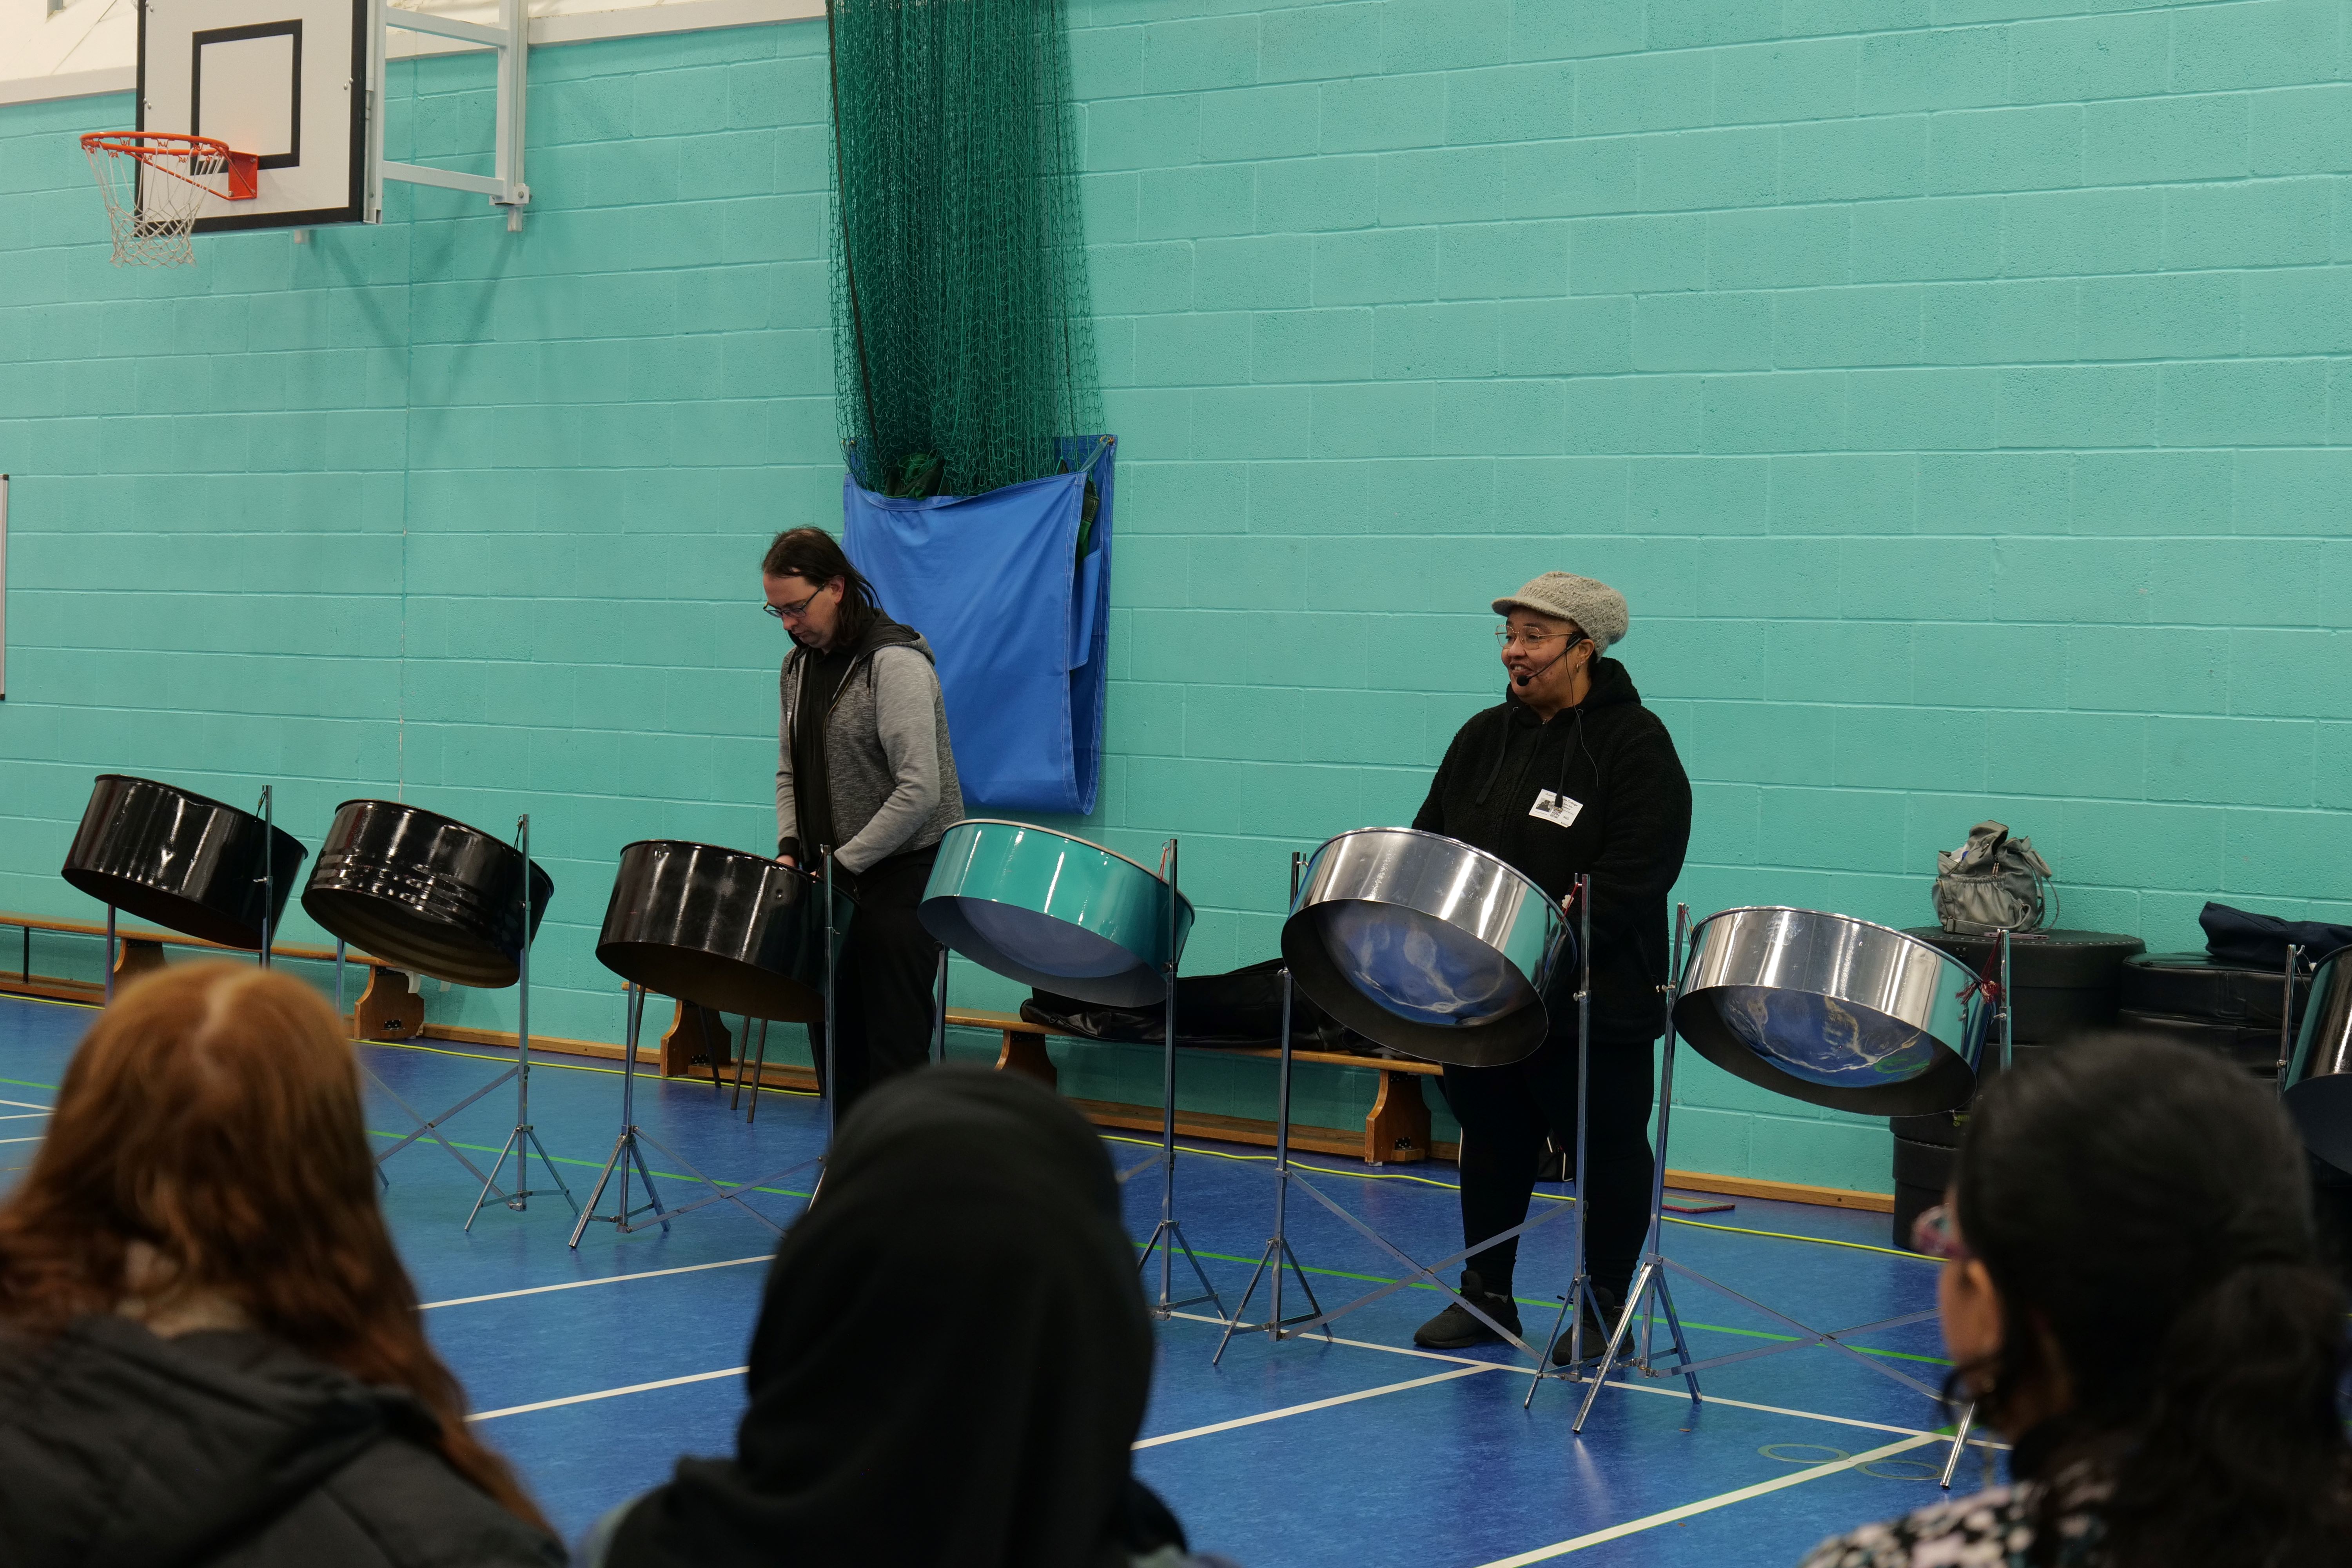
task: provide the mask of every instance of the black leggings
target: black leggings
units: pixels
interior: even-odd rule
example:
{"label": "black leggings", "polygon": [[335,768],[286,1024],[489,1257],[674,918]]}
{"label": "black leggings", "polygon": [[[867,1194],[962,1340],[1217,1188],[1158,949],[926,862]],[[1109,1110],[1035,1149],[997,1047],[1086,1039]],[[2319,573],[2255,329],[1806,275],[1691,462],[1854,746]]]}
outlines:
{"label": "black leggings", "polygon": [[[1567,1152],[1572,1175],[1577,1122],[1577,1052],[1573,1013],[1568,1013],[1533,1056],[1508,1066],[1483,1068],[1444,1067],[1444,1090],[1462,1130],[1460,1162],[1461,1203],[1465,1246],[1524,1221],[1549,1134]],[[1587,1067],[1591,1094],[1587,1164],[1589,1268],[1597,1285],[1622,1293],[1638,1265],[1646,1234],[1654,1163],[1646,1130],[1654,1093],[1653,1047],[1646,1043],[1594,1045]],[[1510,1292],[1518,1239],[1513,1237],[1465,1260],[1489,1291]]]}
{"label": "black leggings", "polygon": [[[866,1090],[888,1078],[919,1068],[927,1062],[933,1031],[933,1000],[940,945],[921,924],[916,912],[938,852],[935,846],[895,856],[875,865],[856,879],[856,908],[839,965],[835,1015],[838,1035],[835,1067],[839,1081],[835,1117],[844,1116]],[[825,1075],[823,1025],[809,1026],[812,1051],[821,1085]]]}

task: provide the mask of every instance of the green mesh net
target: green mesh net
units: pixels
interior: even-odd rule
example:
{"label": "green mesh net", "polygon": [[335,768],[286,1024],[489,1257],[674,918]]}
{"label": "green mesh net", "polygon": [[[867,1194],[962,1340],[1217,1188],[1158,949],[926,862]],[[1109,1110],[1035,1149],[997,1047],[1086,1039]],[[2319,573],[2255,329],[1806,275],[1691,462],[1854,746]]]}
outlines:
{"label": "green mesh net", "polygon": [[1057,471],[1055,437],[1100,430],[1068,99],[1067,40],[1061,0],[830,0],[837,227],[834,273],[834,319],[840,419],[852,469],[868,488],[897,495],[972,494]]}

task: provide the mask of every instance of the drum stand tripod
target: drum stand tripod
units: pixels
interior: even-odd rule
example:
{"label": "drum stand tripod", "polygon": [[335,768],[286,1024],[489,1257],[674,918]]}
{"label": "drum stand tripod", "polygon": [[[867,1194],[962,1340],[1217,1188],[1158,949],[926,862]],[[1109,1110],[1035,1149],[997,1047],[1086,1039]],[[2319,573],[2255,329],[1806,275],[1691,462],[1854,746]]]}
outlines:
{"label": "drum stand tripod", "polygon": [[[1943,1392],[1846,1344],[1851,1337],[1924,1321],[1937,1316],[1932,1308],[1845,1329],[1817,1331],[1662,1254],[1662,1232],[1676,1028],[1674,1014],[1681,992],[1683,958],[1692,934],[1687,904],[1678,906],[1666,1005],[1666,1026],[1658,1097],[1658,1124],[1649,1233],[1644,1255],[1570,1430],[1580,1433],[1610,1369],[1622,1354],[1628,1366],[1650,1377],[1683,1377],[1694,1405],[1703,1403],[1696,1373],[1714,1368],[1823,1344],[1938,1403]],[[1800,1336],[1786,1342],[1703,1359],[1693,1356],[1673,1300],[1669,1272],[1715,1290],[1769,1318]],[[2001,1064],[2006,1068],[2011,1057],[2009,932],[2000,933],[1999,993]],[[1975,1415],[1973,1404],[1960,1416],[1940,1479],[1948,1489]],[[1665,1367],[1652,1363],[1651,1334],[1655,1315],[1664,1316],[1677,1360]],[[1638,1349],[1631,1341],[1637,1315],[1642,1322]]]}
{"label": "drum stand tripod", "polygon": [[[621,1131],[569,1243],[576,1249],[591,1221],[612,1223],[622,1236],[650,1227],[647,1224],[632,1224],[633,1217],[650,1210],[666,1234],[671,1221],[720,1201],[730,1202],[781,1237],[782,1228],[745,1201],[744,1194],[771,1185],[826,1158],[823,1152],[758,1181],[730,1186],[707,1175],[634,1121],[634,1076],[646,992],[632,984],[627,1017]],[[821,847],[824,907],[825,973],[824,989],[824,1089],[828,1151],[835,1124],[835,986],[838,941],[832,849]],[[711,1188],[710,1194],[684,1205],[665,1209],[639,1146],[649,1142],[667,1159],[684,1167],[693,1180]],[[593,1212],[616,1168],[621,1176],[614,1212],[601,1215]],[[632,1208],[628,1195],[629,1170],[634,1163],[649,1198],[648,1204]],[[763,1071],[767,1020],[761,1021],[761,1065]],[[751,1118],[755,1120],[759,1078],[754,1075]],[[737,1090],[740,1092],[742,1057],[738,1057]]]}
{"label": "drum stand tripod", "polygon": [[[467,1231],[493,1196],[513,1212],[525,1212],[533,1191],[529,1184],[529,1162],[535,1152],[559,1192],[576,1214],[580,1208],[538,1136],[529,1116],[530,952],[533,935],[529,814],[518,817],[517,848],[521,859],[520,881],[521,918],[519,965],[518,1058],[514,1066],[430,1120],[421,1116],[369,1068],[362,1068],[369,1080],[393,1099],[417,1126],[376,1158],[380,1174],[385,1162],[419,1138],[429,1135],[483,1184],[464,1226]],[[441,1125],[510,1080],[518,1086],[516,1121],[487,1175],[445,1138]],[[343,1005],[346,942],[339,937],[336,949],[336,1005],[339,1016]],[[515,1157],[517,1186],[510,1192],[498,1186],[498,1176],[510,1154]]]}
{"label": "drum stand tripod", "polygon": [[[1330,1321],[1426,1280],[1496,1335],[1535,1358],[1540,1376],[1548,1351],[1538,1351],[1440,1278],[1440,1272],[1502,1241],[1515,1238],[1559,1216],[1572,1205],[1566,1203],[1469,1245],[1431,1264],[1420,1263],[1297,1173],[1287,1161],[1287,1102],[1290,1073],[1289,1017],[1291,979],[1286,968],[1277,1164],[1276,1236],[1268,1241],[1262,1272],[1279,1252],[1297,1267],[1284,1233],[1286,1189],[1293,1184],[1411,1271],[1333,1310],[1323,1310],[1307,1289],[1312,1313],[1286,1320],[1280,1313],[1280,1269],[1276,1268],[1270,1315],[1265,1322],[1233,1325],[1250,1330],[1265,1330],[1274,1340],[1300,1337],[1322,1329],[1328,1339]],[[1577,1193],[1572,1205],[1579,1217],[1569,1303],[1573,1306],[1590,1288],[1585,1257],[1582,1185],[1586,1121],[1584,1029],[1588,1019],[1591,976],[1589,879],[1580,874],[1572,896],[1583,921],[1578,1000],[1580,1023]],[[1294,855],[1294,904],[1299,859]],[[1225,1343],[1222,1340],[1215,1356],[1221,1358]]]}
{"label": "drum stand tripod", "polygon": [[[1165,1320],[1181,1308],[1205,1300],[1213,1304],[1219,1321],[1231,1321],[1219,1295],[1186,1240],[1174,1213],[1177,1005],[1180,947],[1178,839],[1171,837],[1162,855],[1167,896],[1167,956],[1164,963],[1165,997],[1163,1058],[1163,1122],[1160,1150],[1120,1175],[1122,1183],[1157,1163],[1162,1173],[1161,1215],[1138,1259],[1139,1275],[1157,1251],[1160,1263],[1158,1296],[1150,1307],[1154,1316]],[[1202,1294],[1180,1300],[1172,1298],[1174,1253],[1180,1249],[1202,1287]]]}

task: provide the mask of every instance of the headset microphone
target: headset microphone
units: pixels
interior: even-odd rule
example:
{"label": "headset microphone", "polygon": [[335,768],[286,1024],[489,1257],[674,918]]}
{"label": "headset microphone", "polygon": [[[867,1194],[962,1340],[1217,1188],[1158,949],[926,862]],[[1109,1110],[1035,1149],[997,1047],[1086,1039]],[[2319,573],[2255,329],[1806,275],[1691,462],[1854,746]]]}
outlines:
{"label": "headset microphone", "polygon": [[1566,646],[1543,665],[1535,669],[1514,674],[1514,683],[1517,687],[1525,688],[1530,685],[1534,679],[1545,673],[1586,638],[1580,634],[1569,639]]}

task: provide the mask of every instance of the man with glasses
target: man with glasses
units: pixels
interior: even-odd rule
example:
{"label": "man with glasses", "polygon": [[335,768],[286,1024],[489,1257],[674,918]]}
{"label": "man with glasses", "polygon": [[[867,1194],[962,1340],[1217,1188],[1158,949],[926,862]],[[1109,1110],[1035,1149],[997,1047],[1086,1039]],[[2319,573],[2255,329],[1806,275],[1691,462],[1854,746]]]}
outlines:
{"label": "man with glasses", "polygon": [[[1691,790],[1666,728],[1643,703],[1622,664],[1602,655],[1628,632],[1627,602],[1606,584],[1555,570],[1492,603],[1507,684],[1502,703],[1474,715],[1454,737],[1413,826],[1458,839],[1503,858],[1559,900],[1569,894],[1579,872],[1591,877],[1592,952],[1586,1168],[1589,1264],[1600,1310],[1587,1299],[1585,1354],[1596,1358],[1638,1262],[1645,1234],[1654,1163],[1646,1131],[1654,1098],[1654,1042],[1662,1035],[1668,963],[1667,897],[1681,869],[1690,831]],[[1502,1068],[1444,1068],[1444,1090],[1461,1126],[1460,1187],[1465,1246],[1523,1222],[1549,1137],[1572,1157],[1577,1133],[1577,973],[1564,963],[1546,998],[1551,1028],[1535,1054]],[[1469,1256],[1462,1276],[1462,1294],[1516,1331],[1515,1237]],[[1452,1305],[1416,1331],[1418,1344],[1452,1350],[1497,1337],[1460,1305]],[[1564,1329],[1552,1360],[1568,1362],[1571,1334]]]}
{"label": "man with glasses", "polygon": [[[778,853],[783,863],[818,872],[820,848],[834,847],[836,879],[858,901],[836,978],[835,1026],[836,1116],[876,1082],[925,1063],[932,1033],[933,984],[939,949],[916,915],[942,836],[964,811],[931,649],[918,633],[884,615],[872,587],[829,533],[805,527],[778,534],[761,563],[767,614],[781,621],[794,645],[782,662],[776,795]],[[824,1071],[822,1026],[811,1026],[815,1061]]]}

